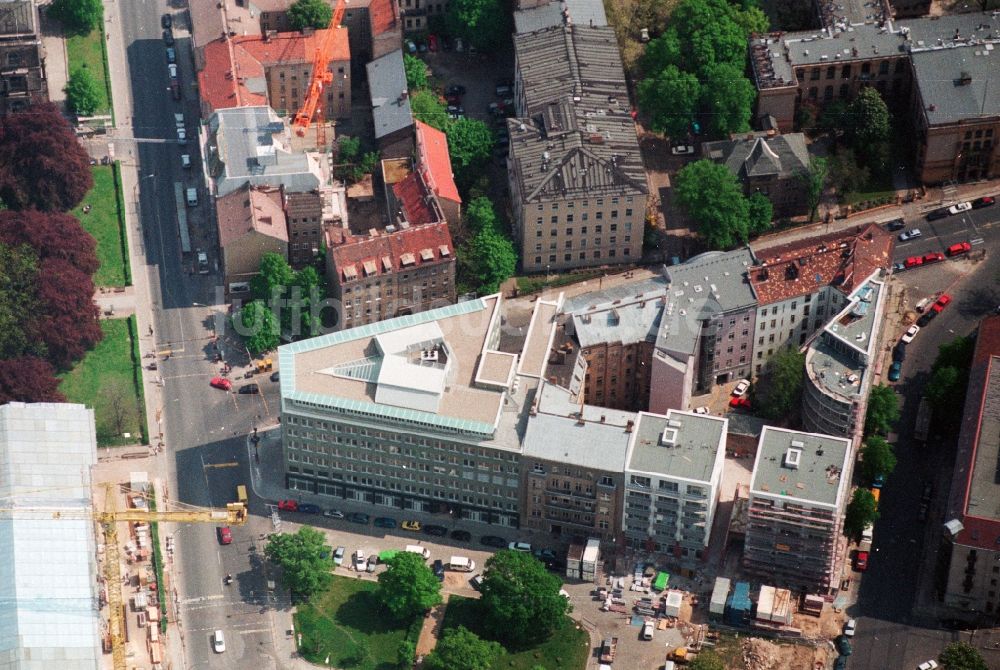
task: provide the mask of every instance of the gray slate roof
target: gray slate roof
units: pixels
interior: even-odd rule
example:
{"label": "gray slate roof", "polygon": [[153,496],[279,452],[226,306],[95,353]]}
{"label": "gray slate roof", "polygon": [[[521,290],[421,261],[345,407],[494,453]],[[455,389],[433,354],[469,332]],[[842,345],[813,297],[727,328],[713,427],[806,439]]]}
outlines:
{"label": "gray slate roof", "polygon": [[982,116],[995,116],[1000,114],[1000,79],[997,75],[997,70],[1000,66],[1000,49],[986,49],[991,45],[985,45],[927,51],[912,54],[913,66],[923,108],[931,125],[953,123]]}
{"label": "gray slate roof", "polygon": [[551,1],[537,7],[514,12],[515,28],[515,34],[526,33],[564,24],[563,11],[574,24],[594,26],[607,26],[607,20],[602,0],[563,0],[563,2]]}
{"label": "gray slate roof", "polygon": [[810,159],[804,135],[799,132],[769,137],[759,134],[740,137],[736,139],[710,142],[703,144],[703,152],[715,162],[723,163],[736,175],[740,178],[769,176],[788,177],[807,170],[810,163]]}
{"label": "gray slate roof", "polygon": [[413,120],[406,82],[402,50],[396,50],[367,64],[366,69],[376,138],[378,139],[402,129],[413,126]]}

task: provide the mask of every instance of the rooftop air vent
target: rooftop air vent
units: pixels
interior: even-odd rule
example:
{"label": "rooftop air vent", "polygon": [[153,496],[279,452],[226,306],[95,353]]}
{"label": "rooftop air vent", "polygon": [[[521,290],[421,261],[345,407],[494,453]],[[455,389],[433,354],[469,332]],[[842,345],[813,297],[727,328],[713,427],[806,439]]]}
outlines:
{"label": "rooftop air vent", "polygon": [[790,448],[786,452],[784,459],[784,466],[790,469],[798,469],[801,461],[802,449]]}
{"label": "rooftop air vent", "polygon": [[677,430],[669,427],[664,429],[664,430],[660,437],[660,442],[661,446],[675,446],[677,443]]}

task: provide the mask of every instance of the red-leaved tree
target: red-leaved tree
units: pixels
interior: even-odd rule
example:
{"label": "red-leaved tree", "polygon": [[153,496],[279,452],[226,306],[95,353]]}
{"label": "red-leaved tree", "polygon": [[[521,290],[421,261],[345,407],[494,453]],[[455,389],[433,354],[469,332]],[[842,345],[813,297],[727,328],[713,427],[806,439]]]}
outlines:
{"label": "red-leaved tree", "polygon": [[80,271],[90,276],[100,267],[96,254],[96,241],[80,224],[78,220],[71,215],[57,212],[43,212],[28,210],[19,212],[13,211],[0,211],[0,241],[12,246],[27,244],[34,248],[40,260],[51,258],[59,258],[67,260]]}
{"label": "red-leaved tree", "polygon": [[102,339],[103,333],[99,324],[99,309],[93,300],[94,286],[90,276],[77,268],[66,258],[49,258],[40,262],[38,297],[40,302],[39,313],[36,319],[36,330],[47,346],[48,360],[59,369],[66,369]]}
{"label": "red-leaved tree", "polygon": [[31,106],[23,111],[10,114],[0,119],[0,197],[8,208],[16,210],[33,209],[64,212],[78,205],[93,185],[88,154],[78,141],[70,125],[54,104],[45,103]]}
{"label": "red-leaved tree", "polygon": [[59,382],[55,375],[55,369],[47,361],[34,357],[26,356],[0,361],[0,405],[14,401],[29,402],[65,402],[65,398],[58,390]]}

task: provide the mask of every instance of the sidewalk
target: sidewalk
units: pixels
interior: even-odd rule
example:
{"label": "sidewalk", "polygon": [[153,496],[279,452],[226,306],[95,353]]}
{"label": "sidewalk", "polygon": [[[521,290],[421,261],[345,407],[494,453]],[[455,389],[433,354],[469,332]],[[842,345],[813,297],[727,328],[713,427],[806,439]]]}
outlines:
{"label": "sidewalk", "polygon": [[47,1],[37,3],[39,13],[40,29],[45,57],[45,70],[49,100],[61,108],[65,105],[65,90],[68,80],[68,61],[65,42],[60,25],[55,21],[48,18],[45,12],[51,2]]}

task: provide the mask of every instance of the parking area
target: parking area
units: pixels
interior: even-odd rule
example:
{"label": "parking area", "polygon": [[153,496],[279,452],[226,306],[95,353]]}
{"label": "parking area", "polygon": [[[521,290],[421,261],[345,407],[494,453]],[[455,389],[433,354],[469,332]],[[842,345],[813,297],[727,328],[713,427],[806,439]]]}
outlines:
{"label": "parking area", "polygon": [[480,120],[490,123],[493,118],[489,110],[490,103],[497,102],[496,89],[498,81],[513,78],[513,57],[509,51],[489,55],[439,51],[420,54],[429,66],[432,77],[444,86],[455,84],[465,87],[466,92],[462,97],[462,105],[466,117]]}

